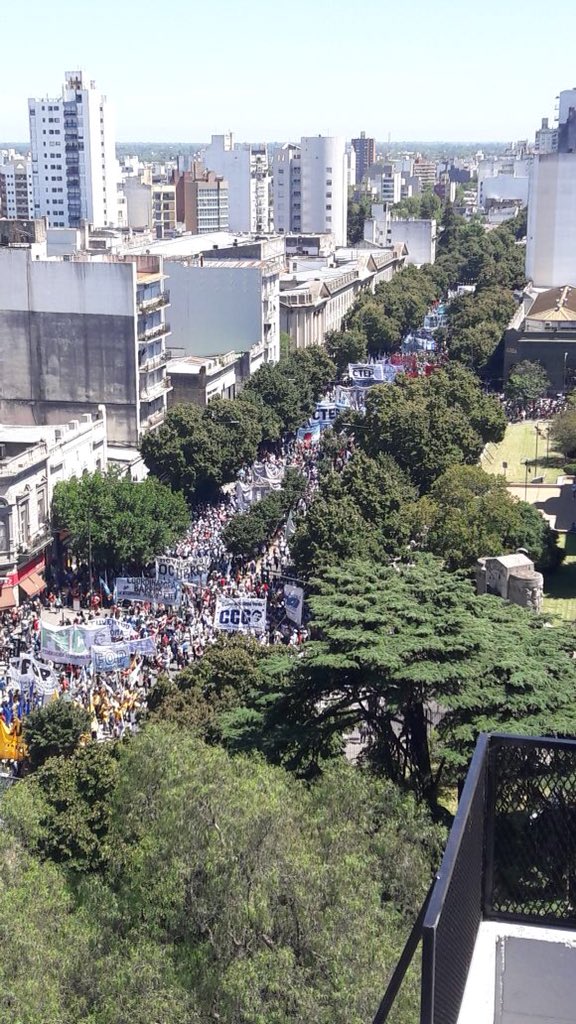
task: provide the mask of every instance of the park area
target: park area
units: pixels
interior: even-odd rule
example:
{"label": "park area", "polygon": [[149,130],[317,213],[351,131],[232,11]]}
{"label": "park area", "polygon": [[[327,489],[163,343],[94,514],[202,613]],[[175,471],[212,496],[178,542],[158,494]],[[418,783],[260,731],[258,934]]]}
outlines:
{"label": "park area", "polygon": [[531,483],[535,477],[544,477],[543,482],[553,484],[561,474],[565,460],[563,456],[552,448],[549,433],[551,426],[551,420],[531,421],[508,424],[504,439],[497,444],[490,443],[486,447],[481,460],[482,467],[486,472],[504,475],[509,483]]}
{"label": "park area", "polygon": [[[550,446],[548,435],[551,424],[549,420],[529,421],[509,424],[504,438],[500,443],[487,445],[482,457],[482,466],[486,472],[504,475],[512,488],[517,497],[523,497],[522,485],[531,484],[535,477],[543,477],[543,484],[553,485],[562,474],[565,458]],[[557,571],[546,575],[545,582],[544,611],[570,623],[576,621],[576,535],[566,532],[568,519],[572,513],[570,508],[568,513],[559,515],[557,525],[560,531],[559,545],[566,548],[566,558]],[[528,487],[526,493],[527,500],[538,507],[542,505],[542,488]],[[571,504],[569,488],[565,487],[569,497],[563,505]]]}

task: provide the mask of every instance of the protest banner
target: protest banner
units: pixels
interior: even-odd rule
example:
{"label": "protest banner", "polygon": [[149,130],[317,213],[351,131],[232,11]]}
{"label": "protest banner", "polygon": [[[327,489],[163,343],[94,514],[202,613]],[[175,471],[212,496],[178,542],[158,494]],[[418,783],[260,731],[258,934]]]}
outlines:
{"label": "protest banner", "polygon": [[146,602],[153,604],[179,605],[181,601],[181,590],[179,581],[173,580],[154,579],[145,577],[117,577],[115,585],[116,602],[120,603],[125,600],[129,601]]}
{"label": "protest banner", "polygon": [[81,666],[89,664],[90,660],[90,651],[86,643],[86,638],[82,630],[76,626],[53,628],[43,623],[41,629],[41,655],[48,660],[59,663]]}
{"label": "protest banner", "polygon": [[292,584],[284,583],[284,604],[286,616],[289,620],[300,626],[302,622],[303,602],[304,594],[303,588]]}
{"label": "protest banner", "polygon": [[219,596],[217,599],[214,620],[214,628],[230,632],[251,630],[257,633],[264,632],[266,625],[266,598],[228,598]]}
{"label": "protest banner", "polygon": [[91,650],[92,664],[95,672],[107,672],[116,671],[128,668],[131,662],[131,651],[128,643],[119,642],[119,643],[103,646],[93,645]]}

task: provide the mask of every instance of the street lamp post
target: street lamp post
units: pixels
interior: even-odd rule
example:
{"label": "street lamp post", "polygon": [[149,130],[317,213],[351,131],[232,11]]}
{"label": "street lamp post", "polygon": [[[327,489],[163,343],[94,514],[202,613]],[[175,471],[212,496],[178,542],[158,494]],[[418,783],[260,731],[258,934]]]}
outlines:
{"label": "street lamp post", "polygon": [[539,430],[539,426],[536,422],[535,429],[535,464],[534,468],[535,476],[537,476],[538,472],[538,450]]}
{"label": "street lamp post", "polygon": [[528,459],[521,460],[521,464],[523,464],[525,468],[525,483],[524,481],[525,491],[524,500],[527,501],[527,495],[528,475],[530,472],[529,462]]}

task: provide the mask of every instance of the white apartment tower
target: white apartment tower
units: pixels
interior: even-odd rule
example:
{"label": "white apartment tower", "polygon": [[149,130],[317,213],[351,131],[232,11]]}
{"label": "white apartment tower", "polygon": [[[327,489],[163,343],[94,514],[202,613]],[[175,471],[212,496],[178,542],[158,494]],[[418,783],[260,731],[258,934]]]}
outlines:
{"label": "white apartment tower", "polygon": [[34,206],[32,186],[32,174],[31,161],[23,157],[17,157],[0,165],[0,217],[13,220],[28,220],[34,218]]}
{"label": "white apartment tower", "polygon": [[229,229],[234,232],[245,232],[266,233],[272,231],[271,180],[267,150],[265,144],[234,143],[232,132],[224,135],[212,136],[210,145],[203,150],[202,159],[205,168],[228,181],[229,195]]}
{"label": "white apartment tower", "polygon": [[66,72],[61,98],[29,99],[29,113],[35,217],[46,217],[48,227],[78,227],[84,219],[97,227],[115,225],[117,218],[117,172],[114,135],[109,104],[94,82],[87,80],[81,71]]}
{"label": "white apartment tower", "polygon": [[532,164],[529,187],[526,250],[526,274],[535,286],[550,288],[576,285],[576,90],[567,90],[560,93],[556,151],[536,155]]}
{"label": "white apartment tower", "polygon": [[274,216],[275,230],[305,234],[332,233],[336,246],[345,246],[347,239],[348,160],[344,137],[302,137],[299,147],[289,144],[276,152],[274,159]]}

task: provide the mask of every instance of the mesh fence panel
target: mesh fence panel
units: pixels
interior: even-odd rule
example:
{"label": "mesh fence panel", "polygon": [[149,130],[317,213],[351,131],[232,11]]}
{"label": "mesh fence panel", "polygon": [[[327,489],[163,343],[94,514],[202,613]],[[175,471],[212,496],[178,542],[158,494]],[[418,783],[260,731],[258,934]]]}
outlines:
{"label": "mesh fence panel", "polygon": [[553,743],[549,741],[523,742],[517,739],[514,743],[493,737],[490,752],[490,804],[487,816],[491,826],[487,850],[490,882],[486,895],[489,916],[535,922],[552,922],[576,925],[576,744]]}

